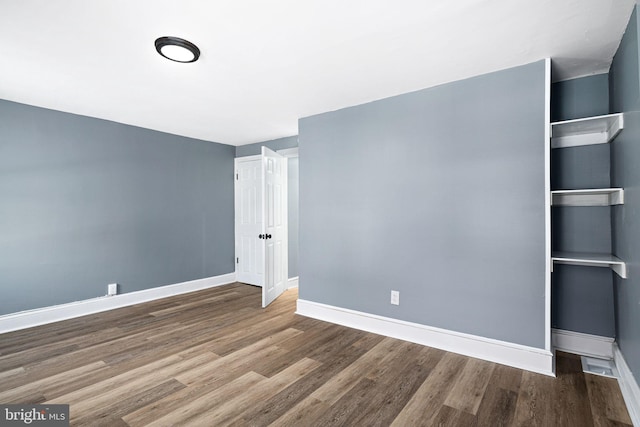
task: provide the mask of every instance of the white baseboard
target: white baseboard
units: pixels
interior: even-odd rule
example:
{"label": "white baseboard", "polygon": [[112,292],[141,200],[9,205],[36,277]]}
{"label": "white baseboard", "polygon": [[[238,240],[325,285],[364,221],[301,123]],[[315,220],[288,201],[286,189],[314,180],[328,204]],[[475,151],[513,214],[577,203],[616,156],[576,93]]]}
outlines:
{"label": "white baseboard", "polygon": [[614,344],[614,360],[619,376],[618,380],[627,409],[634,426],[640,426],[640,388],[637,382],[625,360],[618,346]]}
{"label": "white baseboard", "polygon": [[20,312],[0,316],[0,333],[4,333],[69,319],[82,316],[141,303],[172,296],[204,289],[223,285],[235,282],[235,273],[228,274],[195,280],[112,296],[107,296]]}
{"label": "white baseboard", "polygon": [[442,329],[385,317],[304,300],[298,299],[297,304],[297,314],[403,340],[441,349],[468,356],[506,365],[551,376],[554,376],[553,354],[545,350],[467,334]]}
{"label": "white baseboard", "polygon": [[613,359],[614,355],[613,350],[614,342],[614,338],[598,336],[571,331],[558,329],[552,329],[552,345],[554,349],[567,352],[585,356],[589,356],[604,359]]}
{"label": "white baseboard", "polygon": [[297,277],[289,278],[288,281],[287,289],[298,287],[299,279],[298,275]]}

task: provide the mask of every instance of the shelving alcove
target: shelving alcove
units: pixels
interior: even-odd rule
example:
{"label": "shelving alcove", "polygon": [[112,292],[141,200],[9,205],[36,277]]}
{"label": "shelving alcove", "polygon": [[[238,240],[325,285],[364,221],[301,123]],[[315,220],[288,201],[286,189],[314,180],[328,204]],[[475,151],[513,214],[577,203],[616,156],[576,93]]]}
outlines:
{"label": "shelving alcove", "polygon": [[[624,127],[624,118],[622,113],[621,113],[563,121],[551,123],[551,148],[556,149],[612,142]],[[592,188],[590,189],[579,189],[555,190],[551,192],[551,206],[608,206],[624,204],[624,188]],[[563,264],[602,267],[609,267],[622,278],[627,278],[626,263],[612,254],[605,254],[553,251],[552,256],[552,272],[554,264]]]}

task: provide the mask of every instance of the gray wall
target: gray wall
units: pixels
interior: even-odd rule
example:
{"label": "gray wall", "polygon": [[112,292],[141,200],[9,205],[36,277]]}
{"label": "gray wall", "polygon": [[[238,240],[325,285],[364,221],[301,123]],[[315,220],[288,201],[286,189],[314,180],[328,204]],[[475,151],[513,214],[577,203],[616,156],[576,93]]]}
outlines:
{"label": "gray wall", "polygon": [[[300,298],[316,302],[540,348],[544,348],[545,326],[545,274],[544,61],[299,120],[300,178]],[[390,305],[390,290],[400,290],[400,306]]]}
{"label": "gray wall", "polygon": [[640,54],[638,43],[639,37],[637,5],[610,69],[611,112],[624,112],[625,128],[612,144],[612,184],[625,188],[625,205],[613,207],[614,253],[626,262],[629,270],[627,279],[621,279],[615,275],[615,288],[617,341],[624,356],[635,377],[636,381],[640,383],[640,216],[640,127],[640,70],[638,66]]}
{"label": "gray wall", "polygon": [[157,132],[107,121],[69,114],[0,100],[0,308],[0,314],[4,314],[105,295],[108,283],[118,282],[122,293],[234,272],[233,201],[233,169],[234,147]]}
{"label": "gray wall", "polygon": [[298,263],[299,251],[299,158],[288,158],[288,253],[288,272],[289,278],[298,277],[299,273]]}
{"label": "gray wall", "polygon": [[604,115],[609,113],[609,84],[608,73],[557,82],[552,85],[551,102],[551,118],[552,122],[592,116]]}
{"label": "gray wall", "polygon": [[613,60],[609,73],[610,108],[611,112],[623,112],[640,111],[640,77],[639,59],[638,12],[638,7],[636,6],[631,16],[627,27]]}
{"label": "gray wall", "polygon": [[[298,255],[299,257],[298,231],[299,227],[298,220],[299,215],[298,210],[299,199],[298,166],[299,163],[298,158],[289,158],[288,161],[288,275],[290,279],[298,276]],[[264,146],[273,150],[279,150],[298,147],[298,135],[268,141],[240,146],[236,147],[235,157],[242,157],[261,154],[261,147]]]}
{"label": "gray wall", "polygon": [[[615,322],[613,292],[613,273],[609,269],[578,266],[556,265],[552,277],[552,327],[608,337],[615,337]],[[612,252],[611,207],[553,207],[552,212],[553,250],[608,253]],[[601,144],[552,150],[551,169],[551,189],[601,188],[610,186],[610,144]],[[609,110],[609,82],[607,73],[582,78],[559,82],[552,85],[552,121],[558,121],[608,114]]]}

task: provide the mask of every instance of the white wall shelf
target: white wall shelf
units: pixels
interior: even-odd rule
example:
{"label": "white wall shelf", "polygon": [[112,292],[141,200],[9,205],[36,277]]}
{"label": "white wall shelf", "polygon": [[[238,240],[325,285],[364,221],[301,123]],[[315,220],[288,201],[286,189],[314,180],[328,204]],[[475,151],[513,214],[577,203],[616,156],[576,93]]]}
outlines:
{"label": "white wall shelf", "polygon": [[607,206],[624,204],[624,190],[621,188],[601,188],[597,189],[563,190],[556,190],[552,191],[551,204],[554,206]]}
{"label": "white wall shelf", "polygon": [[622,113],[606,115],[551,123],[551,148],[563,148],[586,145],[607,143],[611,142],[624,127],[624,121]]}
{"label": "white wall shelf", "polygon": [[553,252],[552,257],[552,263],[574,265],[601,267],[609,267],[622,278],[627,278],[627,270],[625,262],[610,254],[600,254],[576,252]]}

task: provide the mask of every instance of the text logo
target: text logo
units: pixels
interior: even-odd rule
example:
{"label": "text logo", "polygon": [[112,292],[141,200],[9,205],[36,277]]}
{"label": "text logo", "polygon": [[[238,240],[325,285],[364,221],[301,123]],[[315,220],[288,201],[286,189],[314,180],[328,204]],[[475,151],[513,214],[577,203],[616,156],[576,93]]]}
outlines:
{"label": "text logo", "polygon": [[57,427],[69,427],[69,405],[58,404],[52,405],[24,405],[15,404],[11,405],[0,405],[0,426],[24,426]]}

